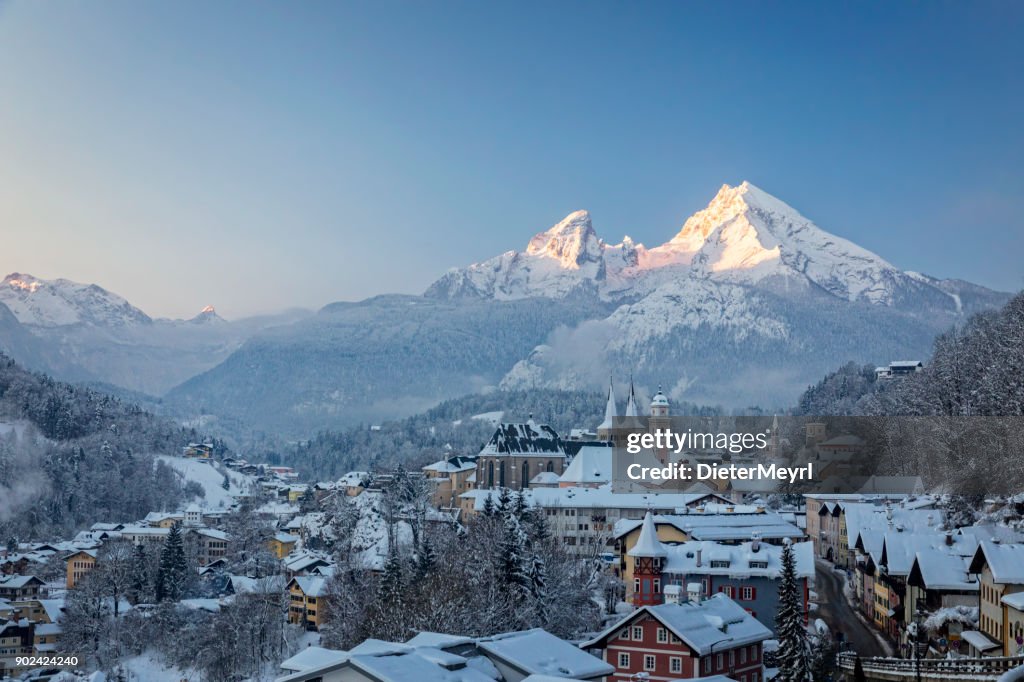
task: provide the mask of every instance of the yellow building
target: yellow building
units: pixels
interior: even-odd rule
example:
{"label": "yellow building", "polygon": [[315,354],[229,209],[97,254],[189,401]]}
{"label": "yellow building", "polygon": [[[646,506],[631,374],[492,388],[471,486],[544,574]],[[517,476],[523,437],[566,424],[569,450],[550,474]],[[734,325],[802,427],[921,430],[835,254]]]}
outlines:
{"label": "yellow building", "polygon": [[422,468],[425,478],[432,484],[431,501],[436,508],[449,508],[457,506],[459,502],[458,498],[463,493],[471,489],[472,485],[470,480],[476,472],[476,457],[455,456],[426,466]]}
{"label": "yellow building", "polygon": [[267,545],[270,550],[278,559],[282,559],[292,552],[299,538],[295,536],[285,533],[278,533],[267,540]]}
{"label": "yellow building", "polygon": [[66,564],[66,587],[69,589],[74,588],[82,578],[86,574],[95,567],[97,554],[96,550],[82,550],[71,555],[65,558]]}
{"label": "yellow building", "polygon": [[993,645],[990,649],[974,646],[982,654],[1012,656],[1020,648],[1016,641],[1017,634],[1024,636],[1024,628],[1017,616],[1020,606],[1024,606],[1024,580],[1024,544],[1002,544],[990,541],[981,541],[970,565],[970,572],[979,576],[980,593],[979,630]]}
{"label": "yellow building", "polygon": [[318,630],[323,619],[323,610],[327,589],[327,578],[316,576],[300,576],[291,579],[287,586],[289,595],[288,623],[302,625],[308,630]]}

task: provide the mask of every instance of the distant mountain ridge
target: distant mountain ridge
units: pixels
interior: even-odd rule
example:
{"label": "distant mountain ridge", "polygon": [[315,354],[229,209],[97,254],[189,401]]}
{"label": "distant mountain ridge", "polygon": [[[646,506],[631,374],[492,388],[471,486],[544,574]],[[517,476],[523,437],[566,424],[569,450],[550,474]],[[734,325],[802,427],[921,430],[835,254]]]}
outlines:
{"label": "distant mountain ridge", "polygon": [[46,280],[22,273],[11,273],[0,282],[0,348],[27,367],[50,373],[65,380],[114,384],[130,390],[159,395],[225,359],[257,330],[304,317],[306,313],[295,312],[230,322],[220,317],[210,305],[188,320],[154,319],[122,297],[94,284],[84,284],[65,279]]}
{"label": "distant mountain ridge", "polygon": [[[639,384],[664,387],[675,400],[728,406],[788,406],[808,384],[846,360],[883,363],[898,357],[927,357],[935,336],[973,313],[1002,305],[1010,296],[967,282],[902,271],[880,256],[825,231],[785,203],[747,182],[721,188],[706,208],[692,215],[668,241],[651,249],[626,237],[616,245],[600,239],[587,212],[578,210],[530,239],[525,248],[445,273],[421,296],[385,295],[359,302],[329,304],[316,314],[227,323],[210,307],[189,321],[154,320],[101,288],[17,275],[0,287],[0,305],[8,302],[21,330],[0,314],[0,341],[26,349],[24,331],[44,341],[35,361],[61,368],[61,377],[109,383],[164,396],[166,409],[186,419],[219,424],[236,435],[266,432],[302,439],[314,431],[407,416],[451,397],[494,388],[592,390],[606,382],[609,372],[634,375]],[[62,293],[63,307],[45,298],[31,299],[48,288]]]}

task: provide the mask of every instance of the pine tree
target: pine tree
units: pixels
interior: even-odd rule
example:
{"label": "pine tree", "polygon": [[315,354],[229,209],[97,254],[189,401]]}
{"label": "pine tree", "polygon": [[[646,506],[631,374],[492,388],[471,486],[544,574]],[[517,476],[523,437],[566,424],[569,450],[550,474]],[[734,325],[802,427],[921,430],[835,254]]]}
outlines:
{"label": "pine tree", "polygon": [[546,566],[543,558],[538,553],[534,552],[531,559],[529,575],[529,587],[536,617],[536,626],[545,627],[547,623],[547,607],[548,601],[546,589]]}
{"label": "pine tree", "polygon": [[181,598],[188,571],[188,567],[179,524],[174,524],[171,529],[162,547],[156,582],[156,601],[177,601]]}
{"label": "pine tree", "polygon": [[491,495],[488,493],[486,497],[483,505],[482,512],[484,516],[489,518],[494,516],[496,512],[494,503]]}
{"label": "pine tree", "polygon": [[512,512],[518,519],[522,520],[526,514],[527,508],[526,497],[523,490],[518,490],[512,500]]}
{"label": "pine tree", "polygon": [[502,487],[499,492],[497,508],[496,509],[497,513],[503,517],[507,516],[511,508],[511,495],[508,488]]}
{"label": "pine tree", "polygon": [[224,491],[230,490],[230,480],[227,474],[225,474],[223,480],[221,484],[222,489],[226,490]]}
{"label": "pine tree", "polygon": [[129,595],[129,599],[132,604],[136,604],[144,600],[149,592],[149,583],[147,569],[147,558],[145,550],[142,544],[136,544],[133,551],[133,558],[130,576]]}
{"label": "pine tree", "polygon": [[429,537],[425,537],[421,544],[420,550],[417,556],[416,570],[417,576],[421,579],[427,576],[434,570],[437,560],[433,545]]}
{"label": "pine tree", "polygon": [[807,682],[809,675],[808,664],[807,637],[803,621],[803,616],[796,572],[796,562],[791,542],[786,540],[781,557],[782,567],[779,591],[779,609],[776,620],[778,630],[779,650],[777,658],[779,673],[776,679],[780,682]]}

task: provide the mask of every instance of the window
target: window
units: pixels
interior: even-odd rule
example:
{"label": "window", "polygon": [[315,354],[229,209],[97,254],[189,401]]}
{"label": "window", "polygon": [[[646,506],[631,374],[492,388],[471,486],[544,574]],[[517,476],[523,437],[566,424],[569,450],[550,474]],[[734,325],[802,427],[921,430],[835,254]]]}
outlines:
{"label": "window", "polygon": [[747,648],[743,646],[740,650],[740,664],[745,664],[747,661]]}
{"label": "window", "polygon": [[640,591],[640,580],[638,579],[634,579],[634,593],[639,593]]}
{"label": "window", "polygon": [[656,667],[656,659],[654,655],[644,655],[644,671],[654,671]]}
{"label": "window", "polygon": [[634,626],[632,630],[632,636],[633,640],[638,641],[643,641],[644,637],[643,632],[643,628],[640,626]]}
{"label": "window", "polygon": [[682,672],[682,659],[679,657],[670,657],[670,672],[678,674]]}
{"label": "window", "polygon": [[710,656],[703,659],[703,673],[711,673],[711,660]]}
{"label": "window", "polygon": [[755,595],[755,591],[753,587],[749,586],[743,586],[741,589],[741,600],[749,601],[753,600]]}
{"label": "window", "polygon": [[710,563],[711,568],[728,568],[731,563],[727,560],[712,560]]}
{"label": "window", "polygon": [[657,630],[657,636],[656,638],[658,643],[668,643],[668,634],[666,628],[658,627]]}
{"label": "window", "polygon": [[660,586],[661,588],[661,580],[657,578],[653,580],[653,594],[659,594],[661,591]]}
{"label": "window", "polygon": [[735,666],[735,655],[734,650],[729,650],[728,655],[729,664],[730,668]]}
{"label": "window", "polygon": [[750,648],[750,656],[752,661],[756,661],[758,654],[758,652],[757,645],[751,645]]}
{"label": "window", "polygon": [[716,658],[715,665],[716,669],[723,669],[723,661],[724,661],[722,653],[717,653]]}
{"label": "window", "polygon": [[720,586],[719,589],[720,592],[725,594],[727,597],[732,598],[735,596],[735,588],[732,586],[725,585],[727,586]]}
{"label": "window", "polygon": [[750,677],[750,682],[759,682],[760,680],[759,673],[757,672],[753,672]]}
{"label": "window", "polygon": [[630,666],[630,655],[627,653],[619,653],[618,658],[618,667],[622,669],[628,669]]}
{"label": "window", "polygon": [[629,630],[630,629],[627,628],[623,629],[619,634],[619,638],[625,640],[629,640]]}

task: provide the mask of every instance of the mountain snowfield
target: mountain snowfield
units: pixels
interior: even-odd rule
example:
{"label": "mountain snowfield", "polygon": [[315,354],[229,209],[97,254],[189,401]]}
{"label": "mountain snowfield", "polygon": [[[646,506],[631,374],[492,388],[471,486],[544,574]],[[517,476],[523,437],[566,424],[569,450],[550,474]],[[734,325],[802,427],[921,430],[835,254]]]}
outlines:
{"label": "mountain snowfield", "polygon": [[[627,238],[613,246],[598,238],[588,212],[576,211],[548,230],[533,236],[524,252],[510,251],[479,264],[449,271],[429,288],[426,295],[447,298],[477,297],[504,300],[534,297],[558,298],[590,291],[612,301],[649,293],[662,284],[688,278],[789,290],[819,289],[846,300],[893,305],[910,292],[926,287],[942,292],[934,282],[915,273],[904,273],[878,256],[846,240],[825,232],[790,206],[746,181],[734,188],[724,184],[708,206],[687,219],[679,233],[664,244],[650,249]],[[956,307],[955,296],[944,295],[952,309]]]}
{"label": "mountain snowfield", "polygon": [[30,365],[66,379],[99,381],[162,396],[165,408],[185,419],[200,419],[240,434],[264,431],[302,438],[319,429],[407,416],[447,398],[497,387],[590,389],[605,385],[609,373],[632,376],[650,391],[663,384],[674,398],[733,406],[785,406],[807,385],[845,361],[884,363],[896,358],[927,358],[934,336],[972,313],[1001,305],[1009,296],[969,283],[902,271],[883,258],[822,229],[787,204],[746,181],[734,187],[726,185],[666,243],[650,248],[627,237],[614,245],[599,238],[588,211],[577,211],[530,239],[525,248],[445,273],[421,296],[383,295],[355,303],[334,303],[318,311],[227,323],[210,306],[191,320],[154,320],[122,298],[95,286],[13,273],[0,285],[0,347]]}

